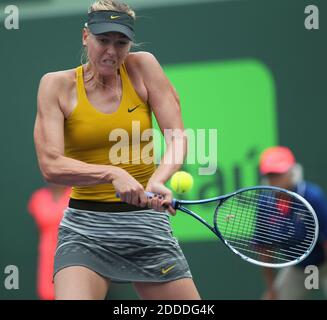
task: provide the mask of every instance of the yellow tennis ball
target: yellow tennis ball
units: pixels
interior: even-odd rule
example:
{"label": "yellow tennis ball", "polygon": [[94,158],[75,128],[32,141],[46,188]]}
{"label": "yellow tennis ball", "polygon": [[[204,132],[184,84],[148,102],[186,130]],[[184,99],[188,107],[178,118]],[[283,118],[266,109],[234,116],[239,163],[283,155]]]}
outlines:
{"label": "yellow tennis ball", "polygon": [[177,171],[172,177],[170,182],[171,186],[172,189],[176,192],[180,194],[184,193],[190,190],[193,186],[193,177],[188,173],[184,171]]}

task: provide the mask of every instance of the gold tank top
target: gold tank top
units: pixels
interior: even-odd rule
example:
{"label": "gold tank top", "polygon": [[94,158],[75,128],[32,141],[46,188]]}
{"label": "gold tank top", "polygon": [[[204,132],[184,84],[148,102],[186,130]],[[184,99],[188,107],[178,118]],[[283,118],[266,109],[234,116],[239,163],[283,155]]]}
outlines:
{"label": "gold tank top", "polygon": [[[77,104],[71,114],[65,121],[64,128],[65,150],[65,156],[90,164],[107,165],[112,165],[117,166],[125,170],[130,174],[145,187],[149,179],[154,172],[155,168],[153,155],[152,132],[152,120],[150,107],[139,97],[132,85],[127,73],[124,63],[119,70],[122,83],[122,96],[120,104],[117,110],[110,114],[106,114],[99,111],[89,102],[84,85],[83,74],[83,67],[79,66],[76,70],[76,74]],[[114,202],[121,201],[116,197],[116,193],[112,184],[99,184],[101,185],[83,186],[73,186],[72,191],[71,198],[75,199],[108,202]]]}

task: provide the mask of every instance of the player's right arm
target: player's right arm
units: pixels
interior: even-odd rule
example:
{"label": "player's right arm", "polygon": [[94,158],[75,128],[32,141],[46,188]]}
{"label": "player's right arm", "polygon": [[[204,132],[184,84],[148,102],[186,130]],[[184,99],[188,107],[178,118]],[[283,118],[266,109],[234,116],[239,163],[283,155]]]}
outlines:
{"label": "player's right arm", "polygon": [[124,170],[116,166],[90,164],[64,156],[64,114],[61,108],[58,95],[65,91],[65,80],[63,75],[59,73],[51,73],[43,76],[40,82],[37,101],[38,102],[37,113],[34,130],[34,139],[38,161],[43,176],[47,182],[72,186],[80,186],[93,185],[107,183],[112,183],[121,196],[122,201],[134,204],[138,204],[138,196],[142,199],[141,203],[145,205],[147,201],[142,185]]}

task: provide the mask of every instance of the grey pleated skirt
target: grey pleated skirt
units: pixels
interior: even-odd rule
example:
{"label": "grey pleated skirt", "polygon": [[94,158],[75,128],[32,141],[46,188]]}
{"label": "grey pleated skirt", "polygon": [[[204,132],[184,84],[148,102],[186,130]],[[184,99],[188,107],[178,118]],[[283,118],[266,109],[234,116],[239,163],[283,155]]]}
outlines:
{"label": "grey pleated skirt", "polygon": [[54,275],[63,268],[71,266],[84,266],[114,282],[165,282],[183,278],[192,278],[187,262],[177,240],[172,233],[168,213],[164,213],[148,210],[121,212],[101,212],[82,210],[68,207],[65,212],[59,228],[57,249],[55,254],[54,269]]}

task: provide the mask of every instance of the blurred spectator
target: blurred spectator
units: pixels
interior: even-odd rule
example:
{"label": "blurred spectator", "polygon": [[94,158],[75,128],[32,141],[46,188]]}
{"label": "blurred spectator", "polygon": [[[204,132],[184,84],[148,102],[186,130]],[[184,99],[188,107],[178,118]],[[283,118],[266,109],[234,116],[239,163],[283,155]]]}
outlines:
{"label": "blurred spectator", "polygon": [[28,204],[28,210],[34,218],[39,230],[38,262],[37,275],[37,293],[40,299],[45,300],[54,300],[54,286],[52,282],[53,272],[54,257],[57,241],[57,237],[58,227],[62,217],[64,209],[68,206],[69,198],[71,189],[69,187],[52,184],[47,185],[49,186],[36,190],[32,195]]}
{"label": "blurred spectator", "polygon": [[264,268],[264,275],[267,288],[263,298],[268,299],[293,300],[304,299],[309,290],[305,288],[305,280],[308,275],[304,271],[307,265],[316,265],[319,269],[319,278],[320,286],[324,291],[325,297],[327,297],[327,263],[326,259],[327,255],[327,200],[323,192],[317,185],[303,180],[302,173],[302,167],[297,163],[291,150],[285,147],[278,146],[266,149],[261,155],[260,160],[260,171],[267,184],[296,192],[306,199],[311,204],[317,215],[319,223],[319,238],[311,254],[299,264],[282,269],[275,275],[274,271],[270,268]]}

